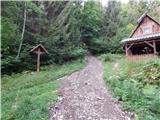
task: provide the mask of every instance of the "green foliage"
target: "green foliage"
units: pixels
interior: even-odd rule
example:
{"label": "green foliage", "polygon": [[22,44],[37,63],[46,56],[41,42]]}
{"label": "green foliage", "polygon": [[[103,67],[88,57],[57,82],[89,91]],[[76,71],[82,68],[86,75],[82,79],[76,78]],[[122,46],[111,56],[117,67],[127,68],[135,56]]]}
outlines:
{"label": "green foliage", "polygon": [[107,53],[109,54],[102,54],[100,55],[100,59],[104,62],[113,62],[117,59],[120,59],[124,57],[122,55]]}
{"label": "green foliage", "polygon": [[89,45],[88,46],[89,51],[93,54],[95,54],[106,53],[108,49],[106,46],[107,46],[107,42],[102,38],[93,38]]}
{"label": "green foliage", "polygon": [[[20,58],[18,60],[14,57],[17,55],[18,47],[20,42],[19,39],[21,34],[23,21],[24,2],[15,1],[10,3],[9,1],[5,2],[3,0],[2,5],[2,62],[2,74],[9,74],[13,72],[20,72],[26,69],[30,70],[35,69],[36,59],[36,55],[31,54],[30,51],[33,47],[40,43],[42,43],[46,47],[49,52],[49,56],[42,56],[41,60],[41,64],[43,65],[55,63],[59,63],[61,64],[68,61],[75,59],[82,58],[85,53],[84,46],[80,39],[80,29],[81,17],[80,19],[81,11],[81,6],[79,2],[59,2],[53,1],[39,2],[27,1],[27,15],[26,26],[22,48],[22,50],[20,54]],[[15,16],[11,15],[12,11],[14,11]]]}
{"label": "green foliage", "polygon": [[20,72],[27,69],[31,70],[35,69],[36,60],[36,56],[30,53],[30,50],[35,46],[40,43],[44,45],[50,53],[46,56],[42,56],[42,65],[46,65],[54,63],[62,64],[68,61],[75,59],[82,58],[86,54],[87,50],[92,54],[111,53],[122,53],[123,51],[121,40],[128,37],[133,29],[136,25],[137,20],[147,9],[149,14],[156,18],[157,20],[160,19],[160,14],[159,10],[160,2],[156,0],[154,1],[143,1],[145,0],[137,1],[130,1],[125,4],[123,4],[117,1],[109,0],[106,6],[102,6],[101,2],[92,0],[85,1],[31,1],[27,1],[26,9],[27,13],[26,18],[26,23],[22,47],[19,59],[15,60],[20,42],[20,38],[22,31],[23,22],[24,16],[24,1],[2,1],[1,4],[2,9],[1,16],[1,27],[2,33],[1,38],[2,65],[2,74],[9,74],[13,72]]}
{"label": "green foliage", "polygon": [[108,4],[104,9],[102,21],[102,26],[101,31],[102,35],[106,42],[107,43],[106,46],[107,49],[106,52],[114,53],[118,53],[122,52],[122,48],[120,42],[124,37],[127,34],[123,31],[123,27],[122,29],[121,24],[123,24],[122,19],[123,19],[120,13],[121,9],[121,3],[116,1],[110,1],[112,0],[108,1]]}
{"label": "green foliage", "polygon": [[[150,2],[145,0],[137,1],[138,0],[132,1],[132,0],[130,1],[126,4],[122,4],[119,2],[111,0],[109,0],[107,5],[104,9],[102,20],[101,35],[105,40],[107,44],[106,45],[106,54],[107,52],[116,53],[121,53],[123,52],[122,47],[121,40],[128,37],[133,29],[137,25],[137,21],[140,16],[146,11],[148,11],[148,14],[153,16],[155,19],[159,20],[160,18],[159,12],[156,10],[160,10],[160,5],[158,1],[150,1]],[[157,13],[156,15],[154,14]]]}
{"label": "green foliage", "polygon": [[1,29],[2,39],[1,37],[2,41],[2,44],[1,42],[2,48],[4,51],[7,51],[9,48],[8,49],[9,45],[14,43],[15,39],[14,36],[15,38],[17,26],[15,24],[14,25],[10,19],[2,17],[1,20]]}
{"label": "green foliage", "polygon": [[[146,60],[134,62],[132,61],[128,61],[122,58],[115,58],[114,61],[105,61],[103,62],[105,66],[104,68],[105,74],[104,72],[104,77],[106,81],[108,86],[111,88],[118,100],[122,101],[124,109],[130,111],[134,112],[138,115],[138,119],[141,120],[157,120],[160,116],[160,102],[159,104],[160,98],[160,87],[160,75],[158,71],[159,71],[160,67],[160,61],[158,60]],[[100,57],[104,59],[104,55]]]}
{"label": "green foliage", "polygon": [[[123,38],[128,37],[130,33],[136,25],[137,20],[144,11],[148,10],[149,14],[159,20],[160,20],[160,3],[158,0],[152,1],[134,1],[130,0],[127,4],[121,4],[120,2],[109,0],[107,6],[103,7],[100,2],[89,0],[82,5],[80,1],[27,1],[27,15],[26,26],[20,58],[16,59],[18,48],[20,41],[20,36],[22,32],[24,5],[24,1],[2,1],[1,4],[2,9],[1,16],[1,33],[2,31],[1,40],[1,50],[2,54],[1,61],[1,66],[2,74],[11,74],[14,72],[21,72],[24,70],[34,70],[36,63],[36,55],[31,54],[30,51],[33,47],[40,43],[42,43],[49,52],[48,55],[41,56],[41,65],[55,64],[56,63],[60,64],[80,58],[83,58],[88,49],[92,54],[111,53],[123,53],[122,46],[120,42]],[[152,96],[158,96],[159,92],[160,76],[159,72],[160,63],[157,61],[150,61],[142,63],[129,63],[123,60],[118,65],[123,69],[118,72],[113,69],[114,65],[108,62],[115,62],[115,59],[121,59],[121,56],[118,57],[112,54],[105,54],[100,57],[102,57],[104,62],[109,63],[109,66],[105,67],[111,76],[105,76],[108,82],[118,96],[121,101],[123,99],[125,108],[135,111],[139,116],[140,119],[153,120],[159,117],[159,98]],[[7,77],[3,78],[2,85],[4,86],[2,89],[2,102],[5,103],[2,107],[5,112],[1,114],[6,119],[41,119],[46,117],[46,106],[42,106],[49,100],[48,96],[54,96],[50,90],[55,88],[55,81],[52,82],[52,76],[58,76],[62,73],[57,73],[52,71],[45,74],[40,75],[37,79],[34,74],[26,74],[19,77],[15,76]],[[69,68],[62,71],[63,75],[70,69]],[[47,76],[47,80],[46,84],[43,78]],[[50,80],[52,84],[48,84]],[[37,91],[34,95],[33,91]],[[32,102],[34,101],[39,101],[36,103]],[[41,105],[40,109],[36,109]],[[27,111],[35,111],[31,113]],[[41,90],[45,92],[42,94]],[[35,98],[32,96],[37,95]]]}
{"label": "green foliage", "polygon": [[[48,39],[46,43],[46,45],[49,51],[50,55],[50,57],[49,55],[51,61],[56,62],[61,64],[62,63],[68,61],[72,59],[82,58],[84,55],[85,51],[83,48],[84,46],[81,40],[80,39],[81,34],[80,33],[80,27],[81,21],[80,17],[81,11],[81,7],[79,2],[68,2],[66,6],[60,15],[59,14],[58,20],[59,21],[55,22],[52,27],[52,31],[49,31],[53,33]],[[57,24],[55,25],[54,25],[55,23]],[[58,25],[57,23],[58,22]],[[53,46],[55,47],[52,47]]]}
{"label": "green foliage", "polygon": [[[16,59],[18,48],[20,41],[20,37],[22,29],[23,20],[24,2],[18,1],[3,1],[2,4],[2,17],[1,21],[2,33],[2,74],[9,74],[13,72],[20,72],[25,69],[30,69],[34,67],[31,61],[33,61],[32,56],[31,58],[29,50],[33,47],[34,43],[33,45],[34,42],[26,41],[30,37],[32,37],[28,34],[28,36],[26,33],[29,33],[28,26],[28,24],[26,24],[26,28],[24,37],[25,41],[22,47],[22,52],[19,59]],[[27,6],[27,22],[29,22],[29,10],[28,12],[29,6]],[[26,2],[29,3],[31,2]],[[29,5],[31,4],[26,4]],[[33,4],[35,4],[34,2]],[[31,64],[28,64],[29,63]]]}
{"label": "green foliage", "polygon": [[84,61],[82,60],[76,60],[78,61],[73,61],[69,63],[67,63],[62,66],[56,66],[58,65],[53,66],[49,66],[44,70],[38,73],[34,72],[27,72],[27,71],[20,74],[15,74],[11,76],[6,76],[2,77],[2,106],[2,120],[18,119],[21,120],[38,120],[36,119],[46,120],[48,115],[48,108],[49,108],[51,104],[57,100],[57,89],[59,86],[59,82],[55,80],[63,76],[71,73],[83,67],[84,65]]}
{"label": "green foliage", "polygon": [[100,53],[105,51],[105,44],[106,44],[104,40],[101,38],[100,37],[101,24],[102,18],[102,7],[100,3],[96,1],[89,0],[84,3],[84,6],[82,12],[82,17],[81,34],[81,38],[83,42],[84,42],[87,47],[88,50],[93,53]]}
{"label": "green foliage", "polygon": [[102,32],[105,37],[110,38],[116,35],[117,32],[120,24],[121,22],[121,18],[120,14],[121,8],[121,3],[116,1],[110,1],[112,0],[108,1],[108,4],[106,8],[105,6],[103,18]]}

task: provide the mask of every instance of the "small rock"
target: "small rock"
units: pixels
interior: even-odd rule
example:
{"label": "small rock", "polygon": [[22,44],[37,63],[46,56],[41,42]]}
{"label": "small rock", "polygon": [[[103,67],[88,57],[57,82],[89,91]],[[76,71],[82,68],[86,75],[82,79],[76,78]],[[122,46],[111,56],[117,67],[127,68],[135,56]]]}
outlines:
{"label": "small rock", "polygon": [[54,107],[56,108],[54,109],[59,110],[59,107],[57,106]]}
{"label": "small rock", "polygon": [[97,97],[97,100],[103,100],[103,98],[99,97]]}
{"label": "small rock", "polygon": [[85,85],[88,85],[87,81],[86,83],[85,81]]}
{"label": "small rock", "polygon": [[131,113],[131,118],[135,118],[135,114],[133,113]]}

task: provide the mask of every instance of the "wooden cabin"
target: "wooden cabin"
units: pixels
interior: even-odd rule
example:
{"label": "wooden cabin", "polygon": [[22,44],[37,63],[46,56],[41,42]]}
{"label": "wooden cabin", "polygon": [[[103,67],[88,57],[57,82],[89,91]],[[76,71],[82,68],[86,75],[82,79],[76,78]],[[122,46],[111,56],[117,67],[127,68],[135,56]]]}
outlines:
{"label": "wooden cabin", "polygon": [[160,24],[159,22],[155,20],[145,12],[138,20],[138,24],[131,34],[129,38],[122,40],[123,45],[126,53],[126,56],[149,55],[159,55],[160,53]]}

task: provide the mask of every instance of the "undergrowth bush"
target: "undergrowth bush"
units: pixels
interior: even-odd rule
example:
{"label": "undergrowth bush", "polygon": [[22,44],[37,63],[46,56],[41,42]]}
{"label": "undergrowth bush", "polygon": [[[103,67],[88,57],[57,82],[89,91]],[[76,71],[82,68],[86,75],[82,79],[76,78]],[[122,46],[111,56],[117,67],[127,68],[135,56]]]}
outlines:
{"label": "undergrowth bush", "polygon": [[[124,59],[118,60],[118,62],[115,58],[112,62],[110,61],[106,61],[102,59],[103,60],[105,65],[104,70],[105,70],[104,77],[108,86],[111,88],[114,93],[114,94],[118,100],[122,101],[124,109],[126,110],[135,112],[137,114],[137,118],[135,119],[142,120],[158,120],[160,117],[160,66],[160,61],[158,60],[147,60],[135,62],[128,61]],[[118,64],[118,67],[115,68],[115,64]],[[103,55],[102,58],[104,57]]]}
{"label": "undergrowth bush", "polygon": [[78,60],[66,63],[67,64],[59,65],[55,65],[46,67],[39,72],[39,73],[27,71],[22,73],[14,74],[10,75],[6,75],[2,77],[2,90],[1,88],[2,94],[2,99],[1,97],[2,103],[2,115],[1,119],[4,120],[47,120],[48,118],[48,110],[51,105],[55,102],[57,101],[57,99],[58,95],[57,90],[59,87],[59,81],[57,81],[57,79],[70,74],[75,71],[79,70],[81,68],[85,65],[85,61],[82,59],[83,60]]}
{"label": "undergrowth bush", "polygon": [[122,58],[122,55],[117,55],[109,53],[107,54],[103,54],[99,57],[103,60],[102,61],[106,62],[110,62],[116,60],[114,59],[118,59]]}

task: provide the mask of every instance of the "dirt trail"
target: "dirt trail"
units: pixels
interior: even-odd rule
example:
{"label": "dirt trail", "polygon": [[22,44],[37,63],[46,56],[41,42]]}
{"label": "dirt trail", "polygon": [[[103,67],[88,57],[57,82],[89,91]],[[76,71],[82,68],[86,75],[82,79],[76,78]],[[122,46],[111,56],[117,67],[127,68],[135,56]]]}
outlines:
{"label": "dirt trail", "polygon": [[89,60],[85,68],[79,71],[74,73],[67,77],[65,77],[61,79],[62,85],[59,91],[59,95],[60,95],[57,103],[50,108],[49,113],[49,120],[130,120],[130,117],[124,112],[120,109],[120,105],[116,104],[112,97],[111,93],[107,89],[105,84],[103,80],[103,67],[101,63],[97,58],[91,56],[86,58]]}

